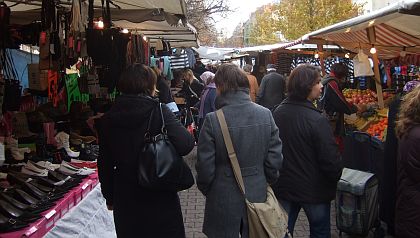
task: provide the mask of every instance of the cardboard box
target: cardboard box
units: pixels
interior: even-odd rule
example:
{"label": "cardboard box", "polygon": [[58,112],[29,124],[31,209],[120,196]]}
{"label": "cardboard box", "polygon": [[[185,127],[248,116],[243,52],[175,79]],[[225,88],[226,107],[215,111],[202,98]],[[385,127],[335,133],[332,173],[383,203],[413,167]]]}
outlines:
{"label": "cardboard box", "polygon": [[29,88],[33,90],[45,91],[48,87],[48,70],[40,70],[39,68],[39,64],[28,64],[28,78]]}

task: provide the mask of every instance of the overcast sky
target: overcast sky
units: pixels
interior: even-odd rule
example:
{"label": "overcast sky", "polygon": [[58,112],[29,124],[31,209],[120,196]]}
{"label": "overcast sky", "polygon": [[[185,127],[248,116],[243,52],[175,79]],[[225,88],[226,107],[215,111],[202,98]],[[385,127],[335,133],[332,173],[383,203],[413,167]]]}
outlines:
{"label": "overcast sky", "polygon": [[219,33],[222,29],[222,31],[226,32],[228,37],[230,37],[233,31],[237,25],[241,22],[245,22],[249,18],[250,14],[256,10],[259,7],[268,3],[275,2],[275,0],[226,0],[231,8],[231,9],[236,10],[225,18],[217,17],[214,18],[217,20],[216,27]]}

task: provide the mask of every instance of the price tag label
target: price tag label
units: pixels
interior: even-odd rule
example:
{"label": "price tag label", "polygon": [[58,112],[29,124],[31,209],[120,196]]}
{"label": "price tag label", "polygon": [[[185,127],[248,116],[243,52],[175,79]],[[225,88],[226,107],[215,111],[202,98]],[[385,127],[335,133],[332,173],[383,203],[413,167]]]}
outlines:
{"label": "price tag label", "polygon": [[52,210],[45,215],[46,220],[47,219],[50,219],[52,216],[56,214],[56,210],[52,209],[54,210]]}
{"label": "price tag label", "polygon": [[86,182],[82,187],[83,191],[84,190],[89,186],[90,182]]}
{"label": "price tag label", "polygon": [[38,230],[36,226],[34,226],[30,228],[25,234],[25,236],[29,237],[30,236],[36,232]]}

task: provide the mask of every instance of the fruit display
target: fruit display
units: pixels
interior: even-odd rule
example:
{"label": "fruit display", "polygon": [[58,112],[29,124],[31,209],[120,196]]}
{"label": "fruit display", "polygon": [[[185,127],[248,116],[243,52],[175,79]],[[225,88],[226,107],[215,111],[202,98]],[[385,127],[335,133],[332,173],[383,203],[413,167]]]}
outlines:
{"label": "fruit display", "polygon": [[366,132],[373,137],[375,137],[380,140],[383,141],[385,140],[386,130],[388,123],[388,118],[384,117],[386,118],[383,118],[376,123],[371,125],[367,130]]}
{"label": "fruit display", "polygon": [[371,104],[375,104],[377,100],[376,97],[377,97],[376,93],[369,89],[365,90],[355,89],[343,89],[343,94],[346,99],[346,101],[350,103],[351,104],[356,104],[361,106]]}
{"label": "fruit display", "polygon": [[384,108],[382,109],[378,109],[376,110],[378,115],[379,116],[384,117],[388,117],[388,114],[389,108]]}

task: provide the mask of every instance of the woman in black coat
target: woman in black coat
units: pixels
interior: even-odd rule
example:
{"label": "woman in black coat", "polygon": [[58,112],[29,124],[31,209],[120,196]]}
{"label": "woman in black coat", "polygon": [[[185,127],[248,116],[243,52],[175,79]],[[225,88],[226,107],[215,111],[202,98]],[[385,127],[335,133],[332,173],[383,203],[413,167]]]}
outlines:
{"label": "woman in black coat", "polygon": [[[135,65],[129,67],[122,75],[117,88],[123,94],[117,98],[112,108],[98,122],[98,128],[100,147],[100,157],[98,161],[98,169],[102,192],[109,210],[113,210],[117,236],[122,237],[165,238],[184,238],[185,234],[181,209],[179,198],[176,192],[154,191],[139,186],[137,180],[137,163],[139,151],[144,145],[143,139],[152,110],[158,106],[158,102],[150,96],[154,94],[156,82],[156,76],[149,67],[142,65]],[[175,117],[168,107],[163,105],[162,109],[169,138],[180,155],[187,155],[194,148],[194,139]],[[162,124],[159,111],[155,111],[151,126],[152,135],[157,135]]]}
{"label": "woman in black coat", "polygon": [[273,114],[275,122],[279,129],[279,135],[284,144],[283,151],[284,161],[277,184],[273,188],[278,199],[288,213],[289,217],[288,225],[289,231],[293,234],[294,226],[300,210],[304,210],[310,224],[310,237],[330,237],[330,213],[331,201],[335,198],[337,183],[340,178],[343,167],[337,144],[335,143],[332,129],[328,121],[314,105],[313,101],[319,98],[322,89],[321,78],[317,67],[310,65],[300,65],[291,72],[287,84],[288,97],[276,109]]}

